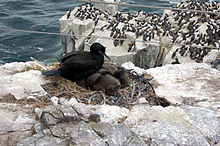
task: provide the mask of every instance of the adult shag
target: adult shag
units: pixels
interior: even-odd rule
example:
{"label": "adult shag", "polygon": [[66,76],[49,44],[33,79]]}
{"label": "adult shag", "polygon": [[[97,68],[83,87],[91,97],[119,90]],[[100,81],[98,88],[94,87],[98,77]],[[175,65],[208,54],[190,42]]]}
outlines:
{"label": "adult shag", "polygon": [[49,76],[57,74],[63,77],[73,81],[85,79],[90,75],[93,73],[97,72],[102,66],[104,62],[104,56],[105,56],[110,60],[111,60],[105,53],[105,47],[99,43],[93,43],[90,48],[90,52],[84,51],[78,51],[66,54],[61,60],[61,65],[58,69],[54,69],[47,71],[43,72],[42,74],[46,76]]}

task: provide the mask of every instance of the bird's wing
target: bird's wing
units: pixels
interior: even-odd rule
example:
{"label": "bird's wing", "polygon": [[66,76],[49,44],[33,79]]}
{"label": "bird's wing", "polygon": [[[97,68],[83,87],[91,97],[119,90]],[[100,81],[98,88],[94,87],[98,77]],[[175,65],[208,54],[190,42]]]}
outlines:
{"label": "bird's wing", "polygon": [[69,59],[73,56],[78,55],[76,54],[81,54],[83,52],[81,51],[76,51],[68,53],[62,57],[60,62],[63,63]]}
{"label": "bird's wing", "polygon": [[88,58],[79,59],[71,58],[70,58],[67,60],[65,62],[62,66],[61,64],[60,70],[67,69],[74,69],[76,71],[81,71],[85,70],[85,71],[89,69],[94,68],[95,70],[96,66],[96,62],[95,60],[88,57]]}

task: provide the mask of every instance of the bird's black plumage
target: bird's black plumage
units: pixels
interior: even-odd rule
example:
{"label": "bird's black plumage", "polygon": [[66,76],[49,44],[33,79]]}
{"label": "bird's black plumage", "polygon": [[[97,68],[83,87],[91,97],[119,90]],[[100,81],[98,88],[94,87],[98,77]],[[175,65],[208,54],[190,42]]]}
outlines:
{"label": "bird's black plumage", "polygon": [[43,71],[43,75],[49,76],[51,75],[58,74],[63,77],[69,79],[73,81],[80,80],[86,78],[93,73],[94,73],[99,70],[102,66],[104,62],[104,54],[107,58],[111,59],[105,54],[105,47],[103,46],[99,43],[93,43],[90,48],[90,52],[84,51],[78,51],[66,54],[61,60],[61,66],[56,70],[51,70],[44,72]]}

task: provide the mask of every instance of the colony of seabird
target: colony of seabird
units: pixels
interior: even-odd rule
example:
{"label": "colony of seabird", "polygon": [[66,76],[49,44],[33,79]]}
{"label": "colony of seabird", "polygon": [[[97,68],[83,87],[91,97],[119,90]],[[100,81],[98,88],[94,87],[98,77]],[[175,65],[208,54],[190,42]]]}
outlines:
{"label": "colony of seabird", "polygon": [[[201,62],[203,58],[210,50],[209,48],[199,47],[195,47],[198,46],[203,46],[218,47],[219,49],[220,43],[220,16],[215,14],[209,13],[203,13],[187,11],[171,11],[173,12],[171,17],[174,19],[174,23],[172,23],[177,25],[177,29],[173,32],[173,43],[179,43],[186,44],[186,45],[179,48],[174,52],[173,53],[172,58],[176,57],[175,56],[178,51],[182,57],[189,53],[190,58],[196,61],[197,62]],[[195,0],[190,0],[192,1],[181,2],[176,6],[175,7],[175,8],[184,9],[197,10],[201,10],[213,12],[220,12],[220,3],[218,2],[199,2]]]}
{"label": "colony of seabird", "polygon": [[[143,39],[143,41],[149,42],[157,36],[162,37],[168,37],[171,39],[171,43],[186,44],[181,46],[175,51],[173,53],[172,58],[176,58],[175,57],[178,52],[181,56],[189,55],[191,59],[201,63],[203,57],[211,50],[203,47],[196,47],[196,45],[205,46],[216,47],[220,47],[220,16],[215,14],[209,13],[204,13],[188,11],[181,11],[173,10],[169,13],[163,12],[165,13],[161,16],[157,14],[149,14],[139,10],[137,14],[129,14],[131,13],[124,14],[117,12],[112,17],[107,13],[95,8],[93,5],[88,4],[84,4],[77,7],[77,12],[73,15],[81,20],[91,19],[94,20],[96,25],[100,19],[108,22],[99,30],[110,30],[110,37],[114,38],[113,43],[115,47],[123,44],[125,39],[127,38],[128,32],[133,33],[136,39]],[[215,12],[220,12],[220,2],[199,2],[196,0],[189,0],[183,1],[173,7],[175,8],[195,10],[201,10]]]}
{"label": "colony of seabird", "polygon": [[76,14],[75,12],[74,16],[76,17],[80,19],[81,20],[83,20],[92,19],[95,23],[96,26],[97,24],[100,19],[103,20],[108,20],[109,18],[109,14],[106,12],[104,12],[94,7],[95,6],[91,4],[91,5],[88,3],[84,4],[83,4],[75,8],[77,8]]}

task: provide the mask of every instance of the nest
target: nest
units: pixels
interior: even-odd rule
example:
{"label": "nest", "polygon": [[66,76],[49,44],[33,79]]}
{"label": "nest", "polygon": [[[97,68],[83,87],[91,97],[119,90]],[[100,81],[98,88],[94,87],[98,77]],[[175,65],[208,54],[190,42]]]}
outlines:
{"label": "nest", "polygon": [[150,82],[150,80],[153,78],[147,75],[139,76],[135,74],[134,73],[129,73],[129,86],[125,88],[121,89],[115,94],[110,96],[105,94],[100,91],[93,91],[88,89],[84,87],[84,81],[77,82],[73,82],[69,80],[56,75],[48,77],[46,78],[51,81],[50,82],[43,85],[42,86],[46,92],[50,94],[50,96],[63,97],[67,99],[75,98],[79,103],[91,104],[94,105],[101,104],[116,105],[122,107],[130,108],[134,105],[139,104],[139,98],[145,98],[146,100],[146,104],[153,105],[169,106],[170,104],[168,101],[163,98],[158,97],[155,93],[154,89]]}

